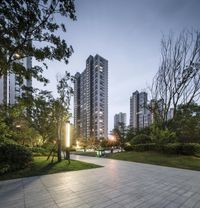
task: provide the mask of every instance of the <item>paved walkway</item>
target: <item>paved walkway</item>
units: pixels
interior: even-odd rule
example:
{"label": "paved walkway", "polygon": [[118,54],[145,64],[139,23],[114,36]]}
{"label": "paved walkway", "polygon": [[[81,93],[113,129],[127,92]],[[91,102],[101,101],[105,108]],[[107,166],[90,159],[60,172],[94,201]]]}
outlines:
{"label": "paved walkway", "polygon": [[33,208],[55,208],[59,207],[64,208],[91,208],[89,207],[98,208],[148,208],[176,208],[180,207],[187,208],[200,208],[200,172],[163,167],[144,164],[113,160],[80,156],[73,156],[74,159],[99,164],[105,167],[94,169],[71,172],[41,176],[5,181],[0,182],[0,207],[3,208]]}

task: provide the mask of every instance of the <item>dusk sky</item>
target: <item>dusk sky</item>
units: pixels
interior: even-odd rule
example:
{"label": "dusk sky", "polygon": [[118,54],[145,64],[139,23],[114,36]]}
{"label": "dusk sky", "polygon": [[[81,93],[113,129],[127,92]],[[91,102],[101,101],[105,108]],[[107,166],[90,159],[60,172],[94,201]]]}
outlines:
{"label": "dusk sky", "polygon": [[[88,56],[98,54],[108,60],[109,64],[109,118],[109,131],[113,128],[114,113],[123,112],[127,113],[127,124],[129,124],[130,98],[131,94],[136,90],[140,91],[146,89],[150,84],[153,77],[158,70],[160,59],[160,41],[163,35],[168,35],[172,30],[175,34],[184,29],[199,29],[200,23],[200,0],[75,0],[77,20],[73,22],[68,19],[67,26],[67,33],[61,36],[66,39],[67,43],[73,46],[74,54],[70,57],[68,66],[61,62],[53,62],[49,63],[49,69],[45,72],[45,76],[51,81],[47,88],[55,93],[56,89],[56,76],[58,73],[62,74],[66,70],[73,74],[77,72],[82,72],[85,68],[85,62]],[[42,86],[34,81],[34,87]]]}

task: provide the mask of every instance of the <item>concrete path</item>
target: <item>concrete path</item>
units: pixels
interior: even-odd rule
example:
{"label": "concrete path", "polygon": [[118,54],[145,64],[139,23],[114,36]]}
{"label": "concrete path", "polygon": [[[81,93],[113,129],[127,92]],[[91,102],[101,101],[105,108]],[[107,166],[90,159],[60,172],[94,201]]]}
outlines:
{"label": "concrete path", "polygon": [[105,166],[102,168],[92,169],[72,172],[62,173],[5,181],[0,182],[0,207],[3,208],[33,208],[55,208],[59,207],[64,208],[88,208],[92,207],[97,208],[147,208],[176,208],[180,207],[187,208],[200,208],[200,172],[171,168],[163,167],[145,164],[89,157],[74,155],[72,158]]}

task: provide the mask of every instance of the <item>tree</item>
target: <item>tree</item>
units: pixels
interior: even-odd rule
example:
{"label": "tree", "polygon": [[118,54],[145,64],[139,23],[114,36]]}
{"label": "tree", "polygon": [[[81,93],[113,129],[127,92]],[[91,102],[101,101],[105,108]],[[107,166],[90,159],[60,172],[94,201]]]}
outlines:
{"label": "tree", "polygon": [[137,131],[137,129],[135,129],[129,126],[127,129],[126,136],[126,141],[128,141],[129,142],[135,135],[136,137]]}
{"label": "tree", "polygon": [[33,128],[32,128],[30,120],[28,113],[27,115],[26,107],[22,101],[20,101],[14,105],[11,106],[3,105],[0,106],[0,130],[1,138],[2,140],[11,139],[15,141],[20,144],[33,146],[31,145],[34,143],[34,139],[38,136],[38,132]]}
{"label": "tree", "polygon": [[40,92],[35,92],[31,108],[31,114],[30,112],[31,118],[32,127],[36,129],[42,137],[42,142],[43,144],[47,142],[53,142],[55,139],[56,141],[56,128],[55,130],[56,124],[55,118],[53,115],[54,112],[52,111],[54,103],[54,99],[55,100],[52,95],[51,92],[47,91],[38,91]]}
{"label": "tree", "polygon": [[3,106],[0,106],[0,141],[2,141],[2,142],[7,139],[10,138],[9,126],[7,124],[5,120],[5,116],[4,118],[5,115],[3,110]]}
{"label": "tree", "polygon": [[176,116],[170,121],[169,122],[169,128],[174,131],[175,131],[179,141],[184,142],[200,142],[200,106],[195,103],[190,103],[192,104],[180,105],[178,106]]}
{"label": "tree", "polygon": [[161,44],[161,64],[157,73],[153,80],[151,91],[153,102],[152,106],[150,104],[150,109],[156,119],[157,118],[164,126],[162,127],[166,128],[168,117],[168,113],[171,107],[174,109],[174,116],[176,115],[178,104],[186,104],[188,105],[195,100],[198,100],[200,95],[200,32],[192,30],[192,31],[182,31],[176,40],[173,35],[169,35],[169,37],[163,37]]}
{"label": "tree", "polygon": [[62,131],[63,133],[64,124],[69,121],[70,116],[71,116],[69,112],[70,108],[70,103],[71,97],[73,94],[73,89],[71,85],[72,82],[74,82],[74,77],[69,74],[71,73],[65,72],[65,74],[62,78],[58,79],[57,90],[59,96],[54,102],[53,106],[54,112],[53,116],[55,117],[56,123],[57,136],[57,140],[58,152],[57,150],[58,161],[61,161],[61,157],[62,143],[61,143],[63,136]]}
{"label": "tree", "polygon": [[[11,0],[2,0],[0,3],[0,77],[10,72],[14,73],[20,77],[28,78],[33,77],[40,81],[47,82],[47,79],[42,76],[43,70],[47,68],[45,61],[48,60],[56,60],[60,61],[62,60],[67,64],[69,58],[73,51],[72,46],[68,46],[65,40],[60,38],[58,34],[61,31],[66,32],[66,28],[64,23],[60,22],[60,20],[66,21],[67,17],[73,20],[76,20],[75,11],[74,0]],[[33,66],[29,71],[18,61],[26,57],[33,57],[37,61],[43,64]]]}

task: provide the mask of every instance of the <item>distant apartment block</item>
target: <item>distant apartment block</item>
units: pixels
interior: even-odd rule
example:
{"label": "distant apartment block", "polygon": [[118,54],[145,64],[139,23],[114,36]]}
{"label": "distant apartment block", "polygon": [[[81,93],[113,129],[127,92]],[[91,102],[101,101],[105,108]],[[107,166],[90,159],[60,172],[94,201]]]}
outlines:
{"label": "distant apartment block", "polygon": [[141,92],[135,91],[132,95],[130,99],[130,127],[134,128],[135,129],[139,129],[144,128],[149,126],[151,122],[151,115],[148,109],[147,108],[147,93],[145,92]]}
{"label": "distant apartment block", "polygon": [[81,73],[75,73],[76,80],[74,86],[74,122],[75,126],[78,136],[87,139],[91,137],[98,139],[102,138],[107,138],[108,134],[108,61],[102,57],[98,55],[92,56],[90,55],[86,61],[86,66],[85,70]]}
{"label": "distant apartment block", "polygon": [[114,129],[119,129],[120,131],[123,127],[123,129],[126,128],[126,113],[125,113],[119,112],[121,113],[115,114],[114,119]]}
{"label": "distant apartment block", "polygon": [[[24,92],[22,88],[23,85],[27,87],[32,87],[32,79],[28,80],[24,78],[22,84],[19,83],[18,77],[16,74],[12,73],[8,73],[7,75],[2,75],[4,76],[0,77],[0,104],[4,103],[5,104],[10,104],[12,105],[16,103],[18,98],[22,96],[23,92]],[[32,61],[31,57],[27,57],[20,60],[19,62],[24,65],[27,70],[31,68],[32,66]]]}

